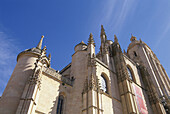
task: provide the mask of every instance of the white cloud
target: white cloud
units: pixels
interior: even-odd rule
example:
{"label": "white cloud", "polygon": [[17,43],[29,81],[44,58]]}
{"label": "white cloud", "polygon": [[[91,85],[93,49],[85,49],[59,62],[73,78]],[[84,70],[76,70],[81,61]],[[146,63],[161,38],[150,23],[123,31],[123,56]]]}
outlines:
{"label": "white cloud", "polygon": [[157,48],[161,42],[162,40],[166,38],[166,36],[165,38],[166,34],[170,32],[170,23],[166,24],[164,28],[165,28],[163,31],[163,32],[160,36],[156,42],[154,47]]}
{"label": "white cloud", "polygon": [[13,39],[8,35],[3,32],[0,32],[0,45],[1,43],[0,50],[0,75],[1,73],[0,80],[0,96],[1,96],[3,92],[10,77],[15,66],[16,62],[16,58],[18,51],[17,51],[18,49],[16,45],[17,44],[15,40]]}
{"label": "white cloud", "polygon": [[115,7],[116,3],[116,0],[109,0],[111,1],[106,1],[108,2],[104,4],[103,9],[101,13],[101,16],[99,17],[102,17],[100,21],[101,24],[105,23],[106,25],[109,24],[110,20],[111,21],[113,15],[114,9],[116,6]]}
{"label": "white cloud", "polygon": [[120,2],[121,1],[112,0],[110,1],[108,1],[105,6],[102,13],[101,14],[102,16],[101,23],[105,23],[106,26],[110,26],[109,30],[111,31],[115,30],[120,31],[122,27],[127,19],[127,18],[131,18],[127,16],[129,16],[129,14],[134,14],[134,10],[135,11],[137,7],[138,1],[134,0],[124,0]]}

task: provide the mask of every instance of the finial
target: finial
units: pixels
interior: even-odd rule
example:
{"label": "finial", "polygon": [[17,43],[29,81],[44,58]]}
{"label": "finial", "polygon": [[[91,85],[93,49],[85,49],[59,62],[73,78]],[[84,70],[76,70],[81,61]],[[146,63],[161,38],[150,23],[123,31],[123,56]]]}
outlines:
{"label": "finial", "polygon": [[131,34],[131,38],[130,41],[136,41],[136,37]]}
{"label": "finial", "polygon": [[42,44],[44,36],[43,34],[41,37],[41,39],[39,43],[38,42],[37,48],[40,49],[42,48]]}
{"label": "finial", "polygon": [[44,38],[44,35],[42,35],[41,38]]}
{"label": "finial", "polygon": [[88,45],[91,44],[95,45],[92,33],[90,33],[88,41]]}
{"label": "finial", "polygon": [[81,41],[81,44],[85,44],[84,41]]}
{"label": "finial", "polygon": [[118,40],[116,35],[114,35],[114,42],[118,43]]}

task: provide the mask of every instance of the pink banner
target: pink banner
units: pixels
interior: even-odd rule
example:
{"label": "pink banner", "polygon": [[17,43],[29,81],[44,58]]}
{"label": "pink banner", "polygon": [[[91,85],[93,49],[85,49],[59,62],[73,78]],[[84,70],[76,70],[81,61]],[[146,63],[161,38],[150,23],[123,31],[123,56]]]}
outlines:
{"label": "pink banner", "polygon": [[134,84],[133,83],[133,87],[135,94],[136,100],[138,108],[138,111],[143,114],[148,114],[148,112],[144,101],[143,94],[141,88]]}

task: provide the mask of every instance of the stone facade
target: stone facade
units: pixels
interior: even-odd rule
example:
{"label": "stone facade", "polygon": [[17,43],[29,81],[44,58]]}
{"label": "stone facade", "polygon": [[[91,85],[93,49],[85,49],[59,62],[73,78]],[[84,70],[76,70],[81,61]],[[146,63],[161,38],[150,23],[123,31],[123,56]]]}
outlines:
{"label": "stone facade", "polygon": [[149,47],[148,45],[141,40],[137,40],[133,35],[131,38],[131,43],[129,44],[127,52],[123,52],[115,34],[114,41],[108,40],[103,26],[101,26],[101,36],[100,34],[101,42],[100,50],[96,55],[95,50],[95,44],[92,33],[89,37],[88,44],[85,44],[83,41],[75,46],[75,52],[72,56],[72,62],[60,71],[50,68],[51,55],[46,56],[46,47],[42,48],[43,36],[37,46],[37,47],[26,50],[20,53],[17,58],[17,64],[15,68],[0,100],[0,114],[66,114],[163,114],[170,113],[170,80],[165,70],[156,56]]}

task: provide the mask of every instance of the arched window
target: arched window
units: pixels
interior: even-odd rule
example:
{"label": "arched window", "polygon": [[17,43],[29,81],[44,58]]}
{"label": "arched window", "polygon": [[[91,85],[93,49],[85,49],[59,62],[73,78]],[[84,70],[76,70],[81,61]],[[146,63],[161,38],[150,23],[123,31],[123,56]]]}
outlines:
{"label": "arched window", "polygon": [[133,80],[133,76],[131,71],[129,67],[127,67],[128,74],[131,80]]}
{"label": "arched window", "polygon": [[137,57],[137,54],[134,50],[134,56]]}
{"label": "arched window", "polygon": [[64,96],[62,95],[60,95],[58,99],[57,112],[56,114],[63,114],[64,101]]}
{"label": "arched window", "polygon": [[106,93],[108,93],[107,82],[104,76],[102,74],[101,77],[101,89]]}

